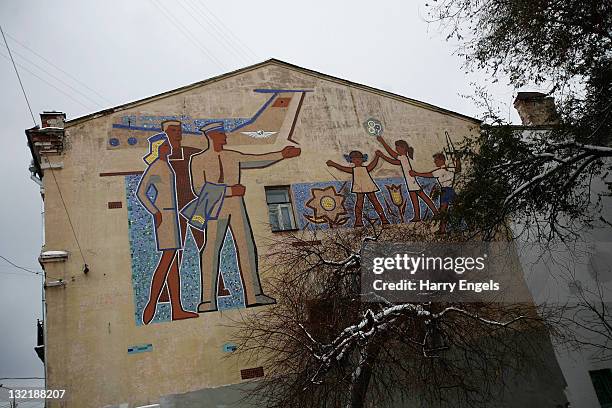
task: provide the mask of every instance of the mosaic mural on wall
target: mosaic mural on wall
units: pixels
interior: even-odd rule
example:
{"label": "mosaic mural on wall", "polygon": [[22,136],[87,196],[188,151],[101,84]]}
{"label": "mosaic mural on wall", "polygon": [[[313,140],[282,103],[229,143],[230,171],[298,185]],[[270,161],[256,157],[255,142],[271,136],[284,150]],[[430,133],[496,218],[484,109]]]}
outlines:
{"label": "mosaic mural on wall", "polygon": [[[299,228],[331,228],[349,226],[358,228],[370,223],[381,224],[417,222],[437,215],[448,210],[455,195],[454,188],[455,173],[461,172],[461,163],[455,156],[455,149],[447,132],[446,135],[447,146],[433,156],[432,171],[417,171],[412,166],[415,150],[407,141],[400,139],[394,141],[392,146],[383,138],[384,127],[381,121],[375,118],[370,118],[363,123],[366,134],[376,139],[382,149],[377,150],[372,154],[354,150],[343,155],[343,161],[328,160],[325,164],[340,173],[347,173],[351,175],[350,182],[333,181],[295,184],[291,186],[297,213]],[[371,174],[379,165],[382,160],[401,169],[402,178],[374,179]],[[439,233],[445,232],[446,226],[442,220]]]}
{"label": "mosaic mural on wall", "polygon": [[[291,184],[291,190],[293,194],[298,227],[299,229],[314,228],[325,228],[350,227],[355,225],[355,215],[356,197],[351,191],[351,182],[334,181]],[[409,202],[408,193],[403,178],[378,178],[373,180],[379,190],[375,193],[384,210],[387,220],[392,224],[410,222],[414,216],[414,211]],[[362,222],[367,225],[371,222],[381,224],[377,211],[370,202],[365,201],[362,211]],[[436,197],[437,184],[435,180],[429,179],[421,179],[421,184],[426,193]],[[420,211],[424,219],[432,218],[433,214],[427,206],[420,202]],[[433,202],[438,205],[439,199],[434,197]]]}
{"label": "mosaic mural on wall", "polygon": [[[128,174],[125,179],[132,263],[132,279],[135,303],[135,320],[138,325],[195,318],[201,313],[274,304],[276,300],[265,293],[260,281],[257,251],[244,198],[246,187],[239,182],[244,171],[271,166],[280,161],[300,156],[299,142],[292,138],[301,106],[308,90],[276,90],[256,89],[257,93],[265,95],[265,103],[249,118],[194,119],[187,116],[125,116],[112,126],[107,146],[111,150],[146,147],[142,169]],[[298,228],[361,227],[370,223],[382,224],[418,222],[448,210],[455,194],[453,188],[454,176],[461,168],[448,137],[449,146],[433,156],[432,170],[413,168],[415,149],[404,140],[394,140],[390,145],[383,136],[384,128],[381,120],[370,118],[362,124],[368,137],[375,138],[381,148],[373,152],[353,150],[338,154],[338,158],[319,164],[329,167],[332,175],[350,174],[350,181],[322,181],[290,185]],[[266,153],[250,154],[226,147],[229,139],[232,145],[256,144],[265,145],[281,141],[284,147],[280,150],[268,149]],[[374,179],[372,175],[383,162],[399,167],[402,177]]]}
{"label": "mosaic mural on wall", "polygon": [[[137,324],[196,318],[202,313],[241,307],[252,307],[276,303],[275,299],[265,294],[261,285],[257,261],[257,252],[244,199],[246,188],[240,182],[241,172],[273,165],[279,161],[299,156],[302,150],[288,143],[298,144],[292,137],[302,102],[308,90],[276,90],[258,89],[254,92],[266,95],[266,100],[252,117],[232,119],[191,119],[184,116],[149,117],[129,116],[114,124],[109,137],[107,148],[112,150],[141,146],[147,148],[142,174],[131,174],[125,177],[132,264],[132,278],[135,302],[135,319]],[[282,150],[259,154],[248,154],[225,147],[230,136],[233,144],[270,144],[281,138],[286,146]],[[190,146],[182,137],[191,134],[200,136],[199,142]]]}

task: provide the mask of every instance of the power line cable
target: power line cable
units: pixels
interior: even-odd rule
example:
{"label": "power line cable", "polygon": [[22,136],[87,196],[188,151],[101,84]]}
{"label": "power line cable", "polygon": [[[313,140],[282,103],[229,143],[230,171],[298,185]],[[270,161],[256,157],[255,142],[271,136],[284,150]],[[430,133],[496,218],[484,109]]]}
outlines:
{"label": "power line cable", "polygon": [[104,106],[98,102],[90,98],[90,97],[71,85],[62,80],[62,79],[51,73],[42,67],[21,54],[19,52],[13,51],[13,53],[17,55],[27,62],[31,64],[52,78],[61,83],[75,92],[79,94],[90,102],[99,107],[103,108]]}
{"label": "power line cable", "polygon": [[217,20],[219,24],[227,30],[229,34],[234,38],[236,42],[240,45],[256,59],[259,59],[258,55],[246,44],[237,36],[233,32],[233,31],[226,26],[221,19],[220,19],[202,2],[196,2],[195,4],[199,5],[208,12],[211,16]]}
{"label": "power line cable", "polygon": [[[238,57],[239,60],[248,63],[250,62],[250,57],[245,54],[242,50],[238,48],[230,41],[229,42],[229,37],[225,35],[217,28],[215,23],[210,20],[208,16],[203,13],[187,0],[185,0],[184,5],[179,1],[176,2],[195,20],[199,27],[203,27],[219,41],[224,43],[233,54]],[[191,13],[196,12],[200,16],[205,20],[206,20],[207,24],[203,24],[197,20],[195,16]],[[214,31],[208,30],[207,27],[211,27]],[[187,5],[192,12],[186,9]]]}
{"label": "power line cable", "polygon": [[[194,9],[189,5],[187,3],[183,4],[179,1],[175,2],[196,22],[196,26],[204,30],[209,34],[215,37],[216,41],[220,43],[224,42],[224,48],[236,57],[241,61],[243,57],[241,54],[235,52],[231,44],[227,42],[224,38],[208,28],[211,24],[207,24],[200,21],[195,17],[194,12],[199,13],[198,9]],[[190,6],[188,11],[187,6]]]}
{"label": "power line cable", "polygon": [[94,89],[90,87],[85,83],[80,80],[45,57],[31,48],[21,42],[9,33],[6,33],[6,36],[14,42],[30,52],[70,78],[74,81],[90,91],[109,104],[113,104],[109,99],[102,95]]}
{"label": "power line cable", "polygon": [[[23,277],[32,277],[32,278],[36,277],[35,274],[27,274],[15,272],[4,271],[0,271],[0,276],[3,275],[9,275]],[[38,275],[37,273],[36,275]]]}
{"label": "power line cable", "polygon": [[9,47],[1,25],[0,26],[0,31],[2,35],[4,42],[9,53],[10,59],[13,65],[16,74],[27,105],[29,111],[33,121],[34,125],[35,127],[36,125],[36,121],[30,104],[24,87],[20,76],[18,71],[14,60],[12,56],[11,51]]}
{"label": "power line cable", "polygon": [[79,241],[73,224],[67,207],[64,199],[58,182],[56,177],[52,166],[48,158],[49,157],[44,156],[47,161],[50,170],[59,194],[60,200],[63,206],[67,216],[68,221],[70,226],[78,248],[82,258],[84,264],[84,268],[87,268],[87,264]]}
{"label": "power line cable", "polygon": [[[7,258],[1,255],[0,254],[0,258],[15,268],[31,274],[45,277],[44,276],[54,279],[63,280],[63,278],[56,277],[49,275],[45,272],[43,271],[35,271],[18,265],[13,262]],[[9,274],[11,274],[23,276],[28,276],[30,275],[26,275],[14,273],[3,271],[0,272],[0,273]]]}
{"label": "power line cable", "polygon": [[156,6],[167,19],[189,40],[208,58],[214,63],[222,70],[226,70],[226,67],[217,58],[212,55],[210,51],[197,40],[190,31],[186,28],[181,27],[180,22],[175,16],[160,3],[158,4],[155,0],[151,0],[151,3]]}
{"label": "power line cable", "polygon": [[[90,107],[84,104],[67,93],[60,88],[54,85],[38,75],[19,63],[17,65],[30,74],[48,85],[80,105],[89,111],[95,110],[95,108]],[[10,60],[6,55],[0,52],[0,56]],[[34,122],[35,126],[36,124],[35,120]]]}
{"label": "power line cable", "polygon": [[[34,274],[39,275],[43,274],[41,273],[43,272],[34,271],[30,269],[20,266],[16,264],[7,258],[1,255],[0,254],[0,259],[2,259],[9,264],[15,268]],[[1,377],[0,380],[2,380]]]}

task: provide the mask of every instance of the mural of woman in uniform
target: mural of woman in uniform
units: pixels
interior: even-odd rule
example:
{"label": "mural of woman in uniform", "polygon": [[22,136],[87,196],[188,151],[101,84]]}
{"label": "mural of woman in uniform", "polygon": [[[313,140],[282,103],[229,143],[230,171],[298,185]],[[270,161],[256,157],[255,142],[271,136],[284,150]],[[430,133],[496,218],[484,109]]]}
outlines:
{"label": "mural of woman in uniform", "polygon": [[169,161],[169,157],[172,153],[172,148],[167,135],[162,132],[149,138],[149,153],[143,159],[148,166],[141,179],[137,191],[137,197],[142,204],[153,217],[155,236],[157,248],[162,254],[158,264],[153,274],[148,302],[144,310],[142,318],[144,324],[150,323],[154,318],[159,298],[165,283],[168,287],[172,313],[172,320],[179,320],[198,317],[197,313],[189,312],[184,310],[181,303],[180,286],[180,259],[178,254],[182,247],[181,232],[178,215],[176,189],[176,175]]}

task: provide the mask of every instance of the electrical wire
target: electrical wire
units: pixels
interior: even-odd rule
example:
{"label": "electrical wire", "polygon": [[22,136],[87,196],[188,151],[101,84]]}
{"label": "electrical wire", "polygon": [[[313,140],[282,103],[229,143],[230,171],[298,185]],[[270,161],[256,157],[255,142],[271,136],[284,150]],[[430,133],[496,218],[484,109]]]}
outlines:
{"label": "electrical wire", "polygon": [[42,272],[34,271],[30,269],[20,266],[16,264],[7,258],[1,255],[0,254],[0,259],[2,259],[9,264],[15,268],[34,274],[38,275],[42,275]]}
{"label": "electrical wire", "polygon": [[104,106],[98,102],[92,99],[87,95],[55,75],[51,73],[42,67],[21,54],[19,52],[13,51],[14,54],[22,58],[26,62],[34,66],[49,76],[62,84],[73,91],[77,93],[98,107],[103,108]]}
{"label": "electrical wire", "polygon": [[63,206],[67,216],[68,221],[70,226],[78,248],[82,258],[85,267],[88,267],[79,241],[73,224],[67,207],[64,199],[58,182],[48,157],[44,156],[47,161],[50,170],[59,194],[60,200]]}
{"label": "electrical wire", "polygon": [[208,49],[199,42],[187,28],[183,28],[180,24],[180,21],[176,19],[176,17],[160,3],[155,0],[151,0],[151,3],[161,11],[162,15],[164,15],[167,19],[172,24],[189,40],[207,57],[221,69],[226,71],[226,67],[215,57],[211,53]]}
{"label": "electrical wire", "polygon": [[29,111],[33,121],[35,127],[36,125],[36,121],[29,101],[18,70],[14,60],[12,56],[11,51],[5,36],[2,28],[0,24],[0,32],[2,35],[4,42],[9,53],[10,59],[13,65],[16,74],[27,105]]}
{"label": "electrical wire", "polygon": [[21,277],[33,277],[31,278],[37,277],[33,274],[27,274],[15,272],[4,271],[0,271],[0,275],[9,275]]}
{"label": "electrical wire", "polygon": [[[84,104],[67,93],[60,88],[54,85],[38,75],[19,63],[17,65],[30,74],[45,83],[49,86],[55,89],[59,92],[63,94],[67,97],[80,105],[89,111],[96,109],[92,108]],[[0,52],[0,56],[10,60],[6,55]],[[36,124],[35,120],[34,122],[35,126]]]}
{"label": "electrical wire", "polygon": [[35,271],[18,265],[13,262],[0,254],[0,258],[15,268],[31,274],[33,275],[26,275],[19,273],[13,273],[4,271],[0,271],[0,274],[7,274],[23,276],[32,276],[36,275],[50,278],[54,279],[63,280],[63,278],[56,277],[49,275],[43,271]]}
{"label": "electrical wire", "polygon": [[258,55],[246,44],[238,37],[234,34],[232,30],[227,27],[222,20],[217,17],[203,2],[196,2],[196,4],[206,10],[212,17],[218,21],[219,25],[225,28],[229,34],[233,37],[236,42],[240,45],[256,59],[259,59]]}
{"label": "electrical wire", "polygon": [[113,104],[110,100],[95,90],[90,87],[85,83],[81,81],[77,78],[65,70],[58,66],[48,59],[42,55],[18,40],[7,31],[6,36],[14,42],[30,52],[44,61],[53,67],[57,70],[61,72],[83,87],[87,89],[104,101],[109,104]]}
{"label": "electrical wire", "polygon": [[[225,44],[228,50],[241,61],[248,63],[250,62],[250,57],[246,55],[243,51],[238,48],[229,40],[229,36],[223,34],[211,20],[203,13],[187,0],[185,0],[183,5],[179,0],[176,4],[183,8],[191,18],[195,20],[199,27],[203,27],[219,41]],[[196,19],[194,12],[199,15],[202,19],[206,20],[207,24],[203,24]],[[209,26],[215,31],[208,30]],[[188,6],[190,10],[186,10]]]}

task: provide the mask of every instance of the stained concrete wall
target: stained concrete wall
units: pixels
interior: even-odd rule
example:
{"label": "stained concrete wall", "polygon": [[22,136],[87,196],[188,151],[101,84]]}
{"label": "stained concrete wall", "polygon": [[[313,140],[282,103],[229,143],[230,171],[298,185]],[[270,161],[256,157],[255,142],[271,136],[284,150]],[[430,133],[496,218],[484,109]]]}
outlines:
{"label": "stained concrete wall", "polygon": [[[342,161],[342,154],[358,149],[371,155],[382,147],[364,129],[363,122],[372,117],[382,121],[386,140],[405,139],[415,147],[414,168],[426,170],[433,169],[432,154],[446,146],[445,130],[456,142],[477,131],[477,122],[421,104],[278,64],[271,63],[181,91],[135,104],[91,118],[67,122],[63,155],[49,157],[50,163],[62,163],[62,169],[44,171],[46,250],[65,250],[71,253],[67,261],[45,265],[49,280],[63,278],[66,286],[46,288],[47,309],[46,368],[49,388],[67,389],[68,401],[48,404],[52,407],[96,407],[128,403],[129,407],[157,403],[164,396],[241,382],[240,370],[258,365],[228,358],[221,348],[232,337],[231,329],[224,326],[250,310],[238,309],[202,314],[197,319],[141,325],[136,322],[125,176],[100,176],[104,173],[144,171],[143,157],[147,151],[145,145],[123,149],[108,146],[115,125],[128,115],[143,116],[185,115],[194,118],[223,118],[248,117],[262,105],[267,95],[252,92],[259,88],[310,89],[303,102],[293,137],[302,149],[301,155],[266,168],[244,171],[241,181],[247,188],[245,199],[261,263],[266,263],[266,239],[271,237],[264,187],[338,179],[347,181],[351,175],[336,172],[325,165],[326,160]],[[250,144],[234,145],[230,137],[228,148],[257,153],[279,150],[290,142],[278,140],[273,144]],[[374,177],[401,177],[400,168],[384,163],[373,172]],[[128,347],[141,344],[152,344],[150,351],[128,355]],[[122,208],[108,209],[108,202],[121,202]],[[185,135],[185,140],[202,141],[195,135]],[[90,267],[88,275],[81,272],[84,262]],[[68,221],[68,213],[74,229],[74,235]]]}

